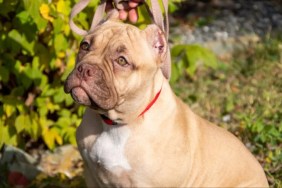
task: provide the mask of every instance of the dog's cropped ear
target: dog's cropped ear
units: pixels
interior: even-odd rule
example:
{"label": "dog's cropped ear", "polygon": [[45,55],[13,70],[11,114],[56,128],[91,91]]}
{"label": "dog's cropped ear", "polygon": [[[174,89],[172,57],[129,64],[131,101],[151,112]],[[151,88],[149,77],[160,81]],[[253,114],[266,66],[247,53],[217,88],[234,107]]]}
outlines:
{"label": "dog's cropped ear", "polygon": [[157,25],[153,24],[149,25],[142,31],[145,32],[146,36],[148,42],[151,47],[157,58],[160,58],[158,62],[162,63],[165,60],[168,48],[167,46],[167,42],[165,38],[165,35]]}

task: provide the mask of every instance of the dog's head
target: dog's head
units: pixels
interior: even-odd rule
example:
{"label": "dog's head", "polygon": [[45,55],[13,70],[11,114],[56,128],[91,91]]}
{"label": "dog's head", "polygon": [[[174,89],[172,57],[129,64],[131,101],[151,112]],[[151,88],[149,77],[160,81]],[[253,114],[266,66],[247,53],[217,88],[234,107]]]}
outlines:
{"label": "dog's head", "polygon": [[97,110],[103,111],[107,111],[118,107],[133,100],[140,100],[140,95],[150,88],[157,72],[162,65],[163,60],[165,59],[167,48],[167,43],[164,35],[158,27],[154,25],[149,25],[146,29],[141,30],[134,26],[117,21],[113,15],[96,28],[95,31],[86,36],[81,43],[75,68],[68,77],[65,83],[65,92],[70,94],[77,103],[85,105]]}

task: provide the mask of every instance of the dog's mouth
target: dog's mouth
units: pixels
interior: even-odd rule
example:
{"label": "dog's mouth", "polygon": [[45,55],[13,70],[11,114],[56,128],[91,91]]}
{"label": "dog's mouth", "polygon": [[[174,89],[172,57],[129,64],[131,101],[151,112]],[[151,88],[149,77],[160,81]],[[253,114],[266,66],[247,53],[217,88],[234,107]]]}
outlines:
{"label": "dog's mouth", "polygon": [[70,90],[70,93],[72,97],[77,103],[82,105],[89,106],[95,109],[99,108],[98,104],[93,100],[85,90],[81,87],[75,87]]}
{"label": "dog's mouth", "polygon": [[89,91],[84,88],[80,86],[76,86],[69,90],[69,92],[76,103],[87,106],[95,110],[101,110],[103,111],[113,109],[116,105],[116,101],[114,97],[109,97],[111,96],[106,97],[102,95],[96,95],[98,94],[94,92],[90,90],[91,91]]}
{"label": "dog's mouth", "polygon": [[99,110],[106,111],[112,109],[116,106],[118,99],[117,101],[117,96],[113,91],[112,93],[110,89],[105,91],[97,86],[98,85],[93,85],[90,87],[83,82],[79,84],[76,84],[69,80],[68,80],[65,85],[65,91],[66,93],[70,93],[75,102],[82,105],[87,106],[95,110]]}

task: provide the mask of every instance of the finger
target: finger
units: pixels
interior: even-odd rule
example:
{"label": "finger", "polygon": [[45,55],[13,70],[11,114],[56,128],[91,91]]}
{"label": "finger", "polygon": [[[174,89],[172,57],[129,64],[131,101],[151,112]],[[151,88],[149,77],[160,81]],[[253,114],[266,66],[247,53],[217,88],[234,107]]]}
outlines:
{"label": "finger", "polygon": [[134,8],[140,5],[145,1],[143,0],[133,0],[129,1],[128,5],[129,3],[129,7]]}
{"label": "finger", "polygon": [[128,4],[130,8],[136,8],[139,4],[140,3],[136,2],[130,1]]}
{"label": "finger", "polygon": [[119,10],[119,18],[122,20],[126,20],[128,15],[128,12],[124,10]]}
{"label": "finger", "polygon": [[137,9],[131,9],[131,11],[130,9],[128,13],[129,19],[129,21],[133,23],[136,23],[138,19],[138,16]]}

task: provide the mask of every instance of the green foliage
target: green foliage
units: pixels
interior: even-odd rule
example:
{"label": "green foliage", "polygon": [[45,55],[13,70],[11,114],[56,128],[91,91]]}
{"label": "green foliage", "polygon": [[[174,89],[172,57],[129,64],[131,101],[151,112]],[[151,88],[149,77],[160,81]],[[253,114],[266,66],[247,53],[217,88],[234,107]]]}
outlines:
{"label": "green foliage", "polygon": [[214,69],[217,68],[217,59],[213,52],[199,45],[175,45],[171,50],[172,62],[174,62],[172,65],[172,74],[171,81],[172,83],[178,80],[183,74],[184,70],[189,76],[193,77],[195,73],[199,66],[203,65]]}
{"label": "green foliage", "polygon": [[[0,2],[0,16],[2,21],[0,25],[1,30],[0,35],[0,45],[6,48],[1,48],[0,73],[0,127],[1,137],[0,148],[4,143],[24,147],[27,141],[35,141],[42,138],[47,146],[52,149],[57,145],[61,145],[67,143],[75,144],[75,131],[79,123],[84,108],[76,106],[70,96],[65,94],[63,90],[63,83],[66,77],[73,67],[75,63],[75,55],[79,41],[77,36],[73,36],[68,25],[70,11],[75,2],[59,0],[49,4],[47,0],[26,0],[22,1],[18,0],[5,0]],[[88,27],[86,19],[77,22],[81,25]],[[81,17],[87,13],[81,13]],[[94,1],[93,7],[97,1]]]}

